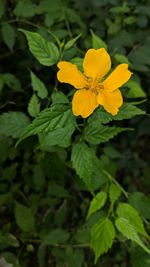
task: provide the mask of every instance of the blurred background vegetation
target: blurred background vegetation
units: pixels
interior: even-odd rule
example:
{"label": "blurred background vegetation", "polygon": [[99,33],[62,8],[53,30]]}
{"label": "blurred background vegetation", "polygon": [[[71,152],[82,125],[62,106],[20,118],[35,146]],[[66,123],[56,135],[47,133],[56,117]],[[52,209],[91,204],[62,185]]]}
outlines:
{"label": "blurred background vegetation", "polygon": [[[16,148],[15,143],[23,130],[41,109],[45,107],[51,98],[41,98],[41,106],[32,111],[29,104],[33,93],[30,76],[30,69],[43,81],[47,88],[49,96],[57,85],[56,74],[56,66],[44,67],[33,57],[28,48],[26,38],[18,29],[36,31],[53,42],[66,42],[80,34],[81,35],[76,44],[66,51],[64,59],[79,62],[88,48],[106,46],[113,59],[113,65],[127,62],[134,73],[133,79],[123,91],[128,99],[133,98],[135,102],[146,96],[147,100],[139,105],[149,114],[150,112],[149,98],[150,94],[150,30],[149,26],[150,14],[150,0],[132,0],[128,1],[110,0],[18,0],[0,0],[0,139],[0,256],[0,266],[4,267],[7,261],[7,266],[22,267],[30,266],[51,267],[93,267],[94,255],[86,245],[89,241],[89,230],[94,221],[95,217],[85,222],[88,206],[91,199],[91,195],[71,168],[68,156],[70,152],[62,148],[55,146],[47,148],[38,148],[37,137],[31,137],[25,140]],[[122,133],[111,141],[99,147],[100,159],[107,169],[129,193],[129,202],[138,210],[150,231],[150,206],[149,190],[150,182],[150,116],[140,116],[136,118],[120,123],[125,127],[135,128],[133,132]],[[150,267],[150,256],[135,245],[130,245],[122,239],[121,243],[116,242],[111,250],[99,260],[96,266],[111,267]]]}

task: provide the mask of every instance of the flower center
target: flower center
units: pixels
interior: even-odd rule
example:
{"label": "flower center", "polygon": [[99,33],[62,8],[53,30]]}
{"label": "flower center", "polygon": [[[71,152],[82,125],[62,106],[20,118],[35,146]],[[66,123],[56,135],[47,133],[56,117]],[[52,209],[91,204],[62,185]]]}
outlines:
{"label": "flower center", "polygon": [[98,80],[94,79],[96,80],[90,79],[87,81],[87,85],[85,89],[90,90],[92,90],[90,91],[96,95],[98,95],[99,91],[103,89],[105,87],[101,84],[103,83],[99,83]]}

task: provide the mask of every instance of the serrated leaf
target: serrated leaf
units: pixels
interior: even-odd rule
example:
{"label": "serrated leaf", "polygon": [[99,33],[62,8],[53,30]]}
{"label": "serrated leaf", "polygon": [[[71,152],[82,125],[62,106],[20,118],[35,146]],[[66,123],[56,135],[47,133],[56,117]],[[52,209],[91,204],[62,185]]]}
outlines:
{"label": "serrated leaf", "polygon": [[146,247],[138,235],[134,227],[129,221],[130,220],[120,217],[116,219],[115,224],[119,232],[121,232],[126,238],[135,242],[141,247],[148,253],[150,254],[150,250]]}
{"label": "serrated leaf", "polygon": [[117,213],[118,217],[124,218],[128,220],[129,222],[134,228],[136,232],[141,234],[145,236],[147,236],[147,232],[146,234],[142,220],[139,215],[137,211],[129,204],[125,203],[120,203],[117,209]]}
{"label": "serrated leaf", "polygon": [[35,120],[27,127],[21,137],[17,143],[17,144],[21,142],[21,141],[29,136],[44,133],[42,134],[47,133],[53,131],[59,128],[60,129],[70,122],[75,125],[75,117],[74,117],[70,108],[69,105],[61,104],[55,104],[39,113],[39,114]]}
{"label": "serrated leaf", "polygon": [[4,42],[10,50],[12,50],[14,46],[15,42],[15,36],[16,38],[14,27],[10,24],[6,23],[2,26],[1,31],[2,29],[2,34]]}
{"label": "serrated leaf", "polygon": [[91,182],[93,175],[94,171],[93,156],[92,150],[84,143],[76,143],[78,144],[74,144],[72,150],[71,159],[73,166],[73,167],[76,171],[76,172],[83,181],[89,186]]}
{"label": "serrated leaf", "polygon": [[74,38],[70,40],[65,44],[64,49],[67,50],[71,48],[81,36],[81,34],[80,34]]}
{"label": "serrated leaf", "polygon": [[29,119],[24,113],[20,112],[15,112],[11,111],[7,113],[2,113],[4,114],[0,115],[0,135],[8,137],[10,136],[11,137],[16,138],[20,137],[20,136],[26,127],[29,125],[30,121]]}
{"label": "serrated leaf", "polygon": [[109,140],[113,138],[118,134],[124,131],[127,131],[131,129],[127,128],[123,128],[112,126],[114,127],[104,126],[99,123],[95,122],[96,123],[89,124],[87,128],[86,128],[84,133],[84,137],[86,141],[92,144],[98,144],[109,141]]}
{"label": "serrated leaf", "polygon": [[58,128],[51,131],[47,133],[43,134],[42,133],[39,137],[40,143],[40,147],[41,149],[45,149],[47,147],[57,145],[61,147],[68,147],[70,145],[71,141],[71,137],[75,129],[75,125],[74,123],[70,123],[66,126],[62,128]]}
{"label": "serrated leaf", "polygon": [[51,96],[53,104],[68,104],[69,102],[68,98],[67,97],[64,93],[60,92],[53,92]]}
{"label": "serrated leaf", "polygon": [[40,63],[45,66],[51,66],[55,64],[59,59],[59,51],[56,45],[53,43],[43,38],[39,33],[27,31],[21,29],[20,31],[24,33],[28,41],[29,48],[31,52]]}
{"label": "serrated leaf", "polygon": [[33,231],[34,229],[34,218],[30,208],[27,207],[21,204],[17,203],[16,202],[15,213],[15,217],[17,225],[24,231]]}
{"label": "serrated leaf", "polygon": [[104,110],[103,107],[99,107],[90,117],[88,120],[89,124],[93,122],[94,121],[96,121],[100,123],[104,123],[104,124],[114,120],[118,120],[129,119],[137,115],[144,115],[145,113],[146,112],[142,110],[131,103],[124,103],[122,107],[120,109],[117,115],[114,116]]}
{"label": "serrated leaf", "polygon": [[128,93],[127,91],[125,95],[127,96],[125,97],[133,98],[144,97],[142,98],[146,97],[146,94],[143,89],[137,81],[131,80],[127,82],[125,86],[126,87],[129,89]]}
{"label": "serrated leaf", "polygon": [[101,218],[97,223],[93,225],[91,235],[92,235],[91,246],[95,253],[95,263],[96,263],[99,257],[104,253],[108,251],[108,249],[112,247],[113,240],[115,237],[115,229],[112,222],[107,218]]}
{"label": "serrated leaf", "polygon": [[30,73],[31,77],[32,87],[35,92],[37,92],[37,95],[42,99],[46,98],[48,94],[47,88],[46,87],[44,83],[31,71]]}
{"label": "serrated leaf", "polygon": [[38,99],[36,95],[34,94],[33,94],[28,104],[28,114],[29,112],[30,116],[35,117],[37,117],[38,113],[39,115],[40,109],[40,104]]}
{"label": "serrated leaf", "polygon": [[95,195],[90,204],[88,212],[87,217],[88,218],[94,213],[98,210],[100,210],[104,205],[106,201],[107,197],[107,196],[106,192],[101,191],[100,193],[99,191],[99,193]]}
{"label": "serrated leaf", "polygon": [[109,196],[112,206],[114,204],[116,200],[120,197],[121,193],[121,189],[115,184],[112,183],[110,186],[109,191]]}
{"label": "serrated leaf", "polygon": [[107,44],[98,36],[91,30],[92,40],[92,47],[96,49],[103,48],[107,49]]}

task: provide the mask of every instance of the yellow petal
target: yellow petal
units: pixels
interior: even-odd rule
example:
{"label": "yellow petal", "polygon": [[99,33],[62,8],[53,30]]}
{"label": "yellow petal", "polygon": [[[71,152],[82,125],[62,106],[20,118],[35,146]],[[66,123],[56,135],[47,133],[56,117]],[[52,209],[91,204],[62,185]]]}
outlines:
{"label": "yellow petal", "polygon": [[80,115],[84,118],[85,118],[91,115],[96,108],[99,104],[98,104],[96,99],[96,95],[89,90],[83,89],[81,90],[76,91],[73,97],[72,104],[72,110],[74,115],[76,116]]}
{"label": "yellow petal", "polygon": [[104,89],[102,91],[101,89],[97,97],[97,102],[104,107],[105,110],[113,115],[116,115],[118,113],[119,109],[119,107],[121,107],[123,103],[123,99],[121,93],[119,89],[114,90],[116,91],[111,92]]}
{"label": "yellow petal", "polygon": [[57,78],[60,82],[65,83],[71,84],[73,86],[78,89],[84,88],[86,83],[86,80],[84,76],[78,69],[76,65],[69,62],[64,61],[60,61],[57,66],[60,70],[57,73]]}
{"label": "yellow petal", "polygon": [[83,62],[83,66],[85,74],[88,77],[90,77],[94,79],[97,77],[100,78],[104,77],[110,69],[111,67],[111,60],[109,55],[105,49],[103,48],[99,48],[101,49],[89,49],[86,54]]}
{"label": "yellow petal", "polygon": [[122,64],[118,65],[115,69],[106,79],[103,83],[104,88],[110,91],[114,91],[116,89],[120,87],[127,82],[130,78],[132,74],[133,73],[128,70],[128,64]]}

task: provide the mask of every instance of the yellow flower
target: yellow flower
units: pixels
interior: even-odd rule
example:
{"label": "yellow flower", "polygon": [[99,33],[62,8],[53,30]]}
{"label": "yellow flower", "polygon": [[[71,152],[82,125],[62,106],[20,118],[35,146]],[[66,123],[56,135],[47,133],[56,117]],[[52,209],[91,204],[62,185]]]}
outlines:
{"label": "yellow flower", "polygon": [[104,48],[96,49],[89,49],[86,54],[84,58],[83,63],[84,74],[78,70],[77,65],[64,61],[59,61],[58,66],[59,70],[57,74],[57,77],[60,82],[70,84],[78,89],[73,96],[72,105],[73,114],[76,116],[80,115],[84,118],[90,116],[93,112],[99,105],[103,106],[105,110],[113,115],[116,115],[123,103],[122,95],[119,89],[121,86],[129,80],[132,74],[128,69],[128,64],[122,64],[118,65],[112,73],[103,81],[103,78],[109,71],[111,67],[111,60],[109,55]]}

